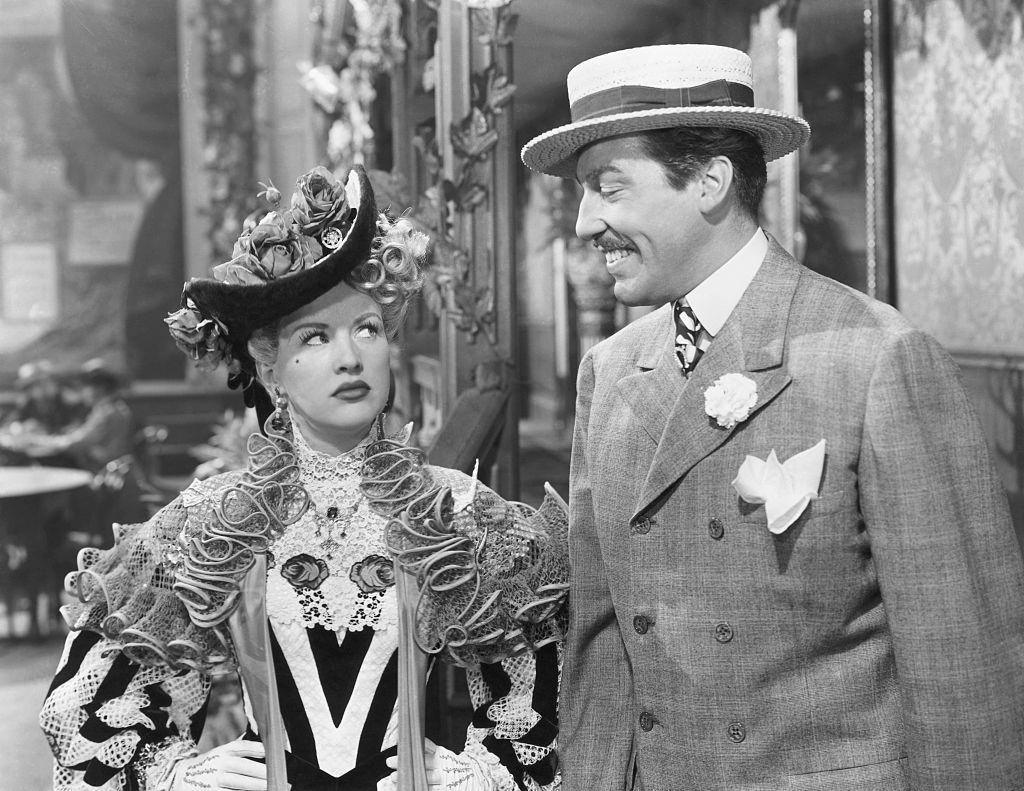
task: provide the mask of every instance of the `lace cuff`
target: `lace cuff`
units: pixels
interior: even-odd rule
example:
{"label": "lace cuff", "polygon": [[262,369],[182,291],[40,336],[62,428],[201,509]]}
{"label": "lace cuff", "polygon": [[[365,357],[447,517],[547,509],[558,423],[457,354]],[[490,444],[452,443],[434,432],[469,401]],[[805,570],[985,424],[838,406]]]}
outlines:
{"label": "lace cuff", "polygon": [[139,791],[172,791],[175,776],[175,769],[181,760],[197,756],[198,752],[195,742],[190,738],[175,736],[145,746],[140,749],[133,766],[138,784]]}
{"label": "lace cuff", "polygon": [[464,667],[496,662],[560,640],[565,628],[564,602],[568,591],[567,515],[564,503],[551,489],[539,510],[505,499],[460,472],[427,466],[422,452],[388,439],[369,444],[362,471],[362,490],[376,510],[389,518],[385,540],[398,567],[415,578],[418,591],[415,638],[421,649]]}

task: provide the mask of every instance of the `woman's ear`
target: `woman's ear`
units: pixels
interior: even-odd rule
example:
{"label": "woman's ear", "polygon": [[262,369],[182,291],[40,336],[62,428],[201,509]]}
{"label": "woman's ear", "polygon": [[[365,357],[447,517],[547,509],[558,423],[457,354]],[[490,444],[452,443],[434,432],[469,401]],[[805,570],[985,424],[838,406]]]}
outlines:
{"label": "woman's ear", "polygon": [[272,394],[278,385],[274,372],[273,367],[260,361],[256,361],[257,376],[259,380],[263,385],[267,392]]}

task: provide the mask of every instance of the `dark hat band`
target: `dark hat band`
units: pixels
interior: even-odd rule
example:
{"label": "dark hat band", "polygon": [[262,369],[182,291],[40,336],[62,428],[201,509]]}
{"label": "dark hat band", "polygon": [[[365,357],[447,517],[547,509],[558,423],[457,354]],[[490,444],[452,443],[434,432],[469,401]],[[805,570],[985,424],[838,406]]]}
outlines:
{"label": "dark hat band", "polygon": [[610,88],[582,97],[571,105],[570,110],[572,123],[620,113],[669,108],[678,108],[708,106],[754,107],[753,89],[746,85],[719,79],[697,86],[674,88],[662,88],[639,85],[627,85]]}

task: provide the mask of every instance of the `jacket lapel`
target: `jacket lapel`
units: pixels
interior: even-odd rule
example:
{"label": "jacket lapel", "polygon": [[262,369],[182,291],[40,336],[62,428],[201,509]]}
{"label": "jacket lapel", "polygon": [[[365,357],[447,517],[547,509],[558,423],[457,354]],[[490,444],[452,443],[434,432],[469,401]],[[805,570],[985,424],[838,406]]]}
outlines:
{"label": "jacket lapel", "polygon": [[622,398],[629,406],[638,422],[654,443],[659,442],[664,427],[673,409],[683,380],[674,352],[674,343],[671,314],[665,313],[664,320],[658,323],[649,343],[641,352],[636,362],[637,372],[623,377],[616,384]]}
{"label": "jacket lapel", "polygon": [[637,394],[630,405],[649,434],[657,433],[658,448],[640,492],[631,522],[638,520],[646,510],[697,464],[721,446],[743,423],[729,430],[721,427],[705,413],[704,392],[713,382],[726,373],[742,373],[757,384],[757,401],[749,419],[769,403],[789,384],[791,378],[784,365],[785,342],[791,304],[800,276],[800,266],[771,238],[769,249],[763,264],[735,309],[684,386],[674,355],[671,336],[666,339],[666,349],[657,368],[649,372],[627,377],[620,381],[620,388],[636,385]]}

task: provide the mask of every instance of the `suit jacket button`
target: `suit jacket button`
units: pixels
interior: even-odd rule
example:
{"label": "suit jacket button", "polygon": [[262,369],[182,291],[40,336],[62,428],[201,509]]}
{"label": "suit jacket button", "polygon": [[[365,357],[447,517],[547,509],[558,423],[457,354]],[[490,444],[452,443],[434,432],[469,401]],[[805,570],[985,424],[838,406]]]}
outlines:
{"label": "suit jacket button", "polygon": [[647,633],[653,621],[644,615],[636,615],[633,620],[633,625],[634,629],[638,634],[643,635]]}
{"label": "suit jacket button", "polygon": [[730,741],[737,744],[743,742],[746,736],[745,725],[741,722],[735,721],[728,724],[727,734]]}
{"label": "suit jacket button", "polygon": [[721,520],[716,517],[714,517],[709,520],[708,527],[708,531],[711,538],[715,540],[719,540],[723,538],[724,534],[724,526]]}
{"label": "suit jacket button", "polygon": [[635,534],[648,534],[653,526],[654,520],[648,517],[644,517],[632,525],[632,532]]}
{"label": "suit jacket button", "polygon": [[734,633],[732,627],[727,623],[721,622],[715,625],[714,634],[716,640],[721,643],[728,643],[733,639]]}
{"label": "suit jacket button", "polygon": [[655,718],[650,712],[644,711],[639,715],[639,723],[642,730],[648,732],[653,729],[655,722]]}

